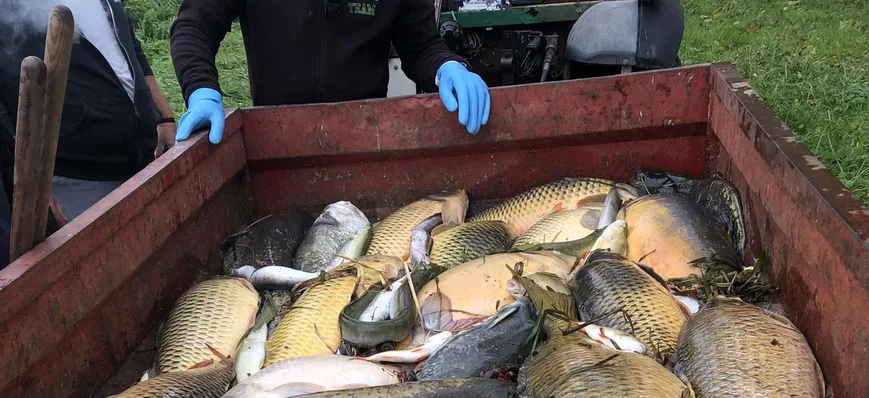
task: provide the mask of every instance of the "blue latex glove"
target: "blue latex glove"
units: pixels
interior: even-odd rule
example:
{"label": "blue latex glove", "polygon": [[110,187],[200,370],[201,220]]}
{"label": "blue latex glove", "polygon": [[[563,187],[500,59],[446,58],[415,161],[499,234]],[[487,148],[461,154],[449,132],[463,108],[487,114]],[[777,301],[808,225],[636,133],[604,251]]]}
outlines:
{"label": "blue latex glove", "polygon": [[475,135],[479,132],[481,125],[487,124],[490,110],[490,98],[487,86],[480,76],[467,70],[463,65],[455,61],[448,61],[438,69],[437,74],[440,98],[448,111],[453,112],[458,109],[459,122],[466,127],[468,132]]}
{"label": "blue latex glove", "polygon": [[208,88],[198,88],[190,96],[188,100],[188,110],[181,116],[177,127],[176,138],[176,142],[187,140],[194,131],[210,125],[209,139],[212,143],[216,144],[220,142],[222,138],[224,127],[224,112],[221,95],[218,91]]}

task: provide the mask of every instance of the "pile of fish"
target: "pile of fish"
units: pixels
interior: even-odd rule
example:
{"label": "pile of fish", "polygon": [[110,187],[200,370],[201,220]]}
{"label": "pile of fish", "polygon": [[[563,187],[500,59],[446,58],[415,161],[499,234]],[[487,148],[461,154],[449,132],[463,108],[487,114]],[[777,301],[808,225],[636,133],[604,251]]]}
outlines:
{"label": "pile of fish", "polygon": [[223,275],[197,283],[178,299],[159,333],[154,367],[119,397],[374,397],[397,396],[552,397],[556,396],[659,397],[825,396],[822,373],[804,336],[786,317],[734,296],[705,297],[687,281],[698,281],[713,272],[744,272],[745,233],[738,194],[732,186],[720,179],[696,180],[659,171],[641,170],[638,179],[627,184],[598,178],[568,178],[533,188],[477,214],[468,216],[469,198],[464,190],[433,194],[406,205],[374,224],[352,203],[344,201],[328,204],[316,218],[301,210],[290,210],[265,217],[223,241]]}

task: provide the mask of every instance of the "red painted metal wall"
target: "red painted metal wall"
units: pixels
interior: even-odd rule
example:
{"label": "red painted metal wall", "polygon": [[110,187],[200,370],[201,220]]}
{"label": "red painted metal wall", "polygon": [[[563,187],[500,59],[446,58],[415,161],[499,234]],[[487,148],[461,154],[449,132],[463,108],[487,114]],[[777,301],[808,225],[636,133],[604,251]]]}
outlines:
{"label": "red painted metal wall", "polygon": [[[869,214],[770,111],[731,66],[703,65],[621,76],[493,89],[491,123],[477,136],[468,135],[434,95],[343,103],[236,110],[227,119],[227,134],[222,145],[212,146],[201,133],[175,148],[73,222],[0,273],[0,377],[0,396],[87,396],[114,373],[153,329],[180,293],[200,277],[219,271],[219,242],[260,215],[294,206],[316,211],[335,200],[351,200],[376,219],[410,201],[442,189],[466,188],[475,209],[541,184],[568,176],[599,176],[624,180],[641,167],[663,168],[698,176],[718,171],[731,179],[740,191],[747,212],[751,254],[768,256],[783,301],[798,326],[807,334],[836,396],[869,396],[869,381],[860,370],[867,369],[869,260]],[[128,366],[125,374],[136,376],[142,369]]]}

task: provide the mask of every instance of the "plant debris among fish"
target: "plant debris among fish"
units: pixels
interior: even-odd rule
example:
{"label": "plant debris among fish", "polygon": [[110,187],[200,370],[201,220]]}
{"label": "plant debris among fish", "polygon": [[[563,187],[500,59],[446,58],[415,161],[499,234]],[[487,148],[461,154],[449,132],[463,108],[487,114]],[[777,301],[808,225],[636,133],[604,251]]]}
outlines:
{"label": "plant debris among fish", "polygon": [[223,241],[223,275],[195,284],[177,300],[158,337],[154,369],[119,396],[252,397],[343,396],[518,396],[685,397],[794,395],[821,397],[825,392],[823,377],[802,335],[770,298],[773,291],[763,259],[743,265],[746,238],[741,204],[736,188],[717,176],[700,180],[664,171],[643,169],[632,184],[597,178],[567,178],[530,189],[469,218],[469,197],[463,189],[433,193],[405,205],[376,223],[350,201],[330,203],[315,217],[294,208],[258,220]]}

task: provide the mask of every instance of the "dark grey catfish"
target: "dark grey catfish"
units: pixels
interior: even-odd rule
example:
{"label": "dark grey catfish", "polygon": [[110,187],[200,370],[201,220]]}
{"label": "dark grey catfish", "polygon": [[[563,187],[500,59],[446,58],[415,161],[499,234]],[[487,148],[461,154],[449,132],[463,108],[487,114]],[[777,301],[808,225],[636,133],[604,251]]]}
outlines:
{"label": "dark grey catfish", "polygon": [[491,367],[511,363],[521,363],[525,356],[519,348],[534,328],[535,322],[535,308],[528,298],[523,297],[504,307],[494,316],[475,328],[458,334],[448,341],[419,366],[416,375],[419,380],[431,380],[460,377],[479,377],[483,371]]}
{"label": "dark grey catfish", "polygon": [[347,201],[340,201],[327,206],[314,222],[297,250],[293,267],[304,272],[315,273],[322,271],[328,271],[329,266],[342,247],[370,224],[364,213],[351,203]]}
{"label": "dark grey catfish", "polygon": [[295,254],[298,247],[314,220],[312,216],[303,210],[292,209],[270,215],[256,221],[241,231],[226,238],[221,245],[223,252],[223,272],[227,275],[234,275],[237,269],[244,266],[251,266],[256,269],[268,266],[275,266],[292,267]]}

